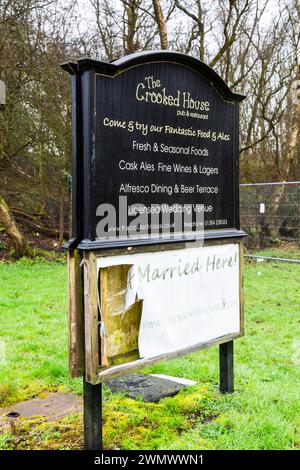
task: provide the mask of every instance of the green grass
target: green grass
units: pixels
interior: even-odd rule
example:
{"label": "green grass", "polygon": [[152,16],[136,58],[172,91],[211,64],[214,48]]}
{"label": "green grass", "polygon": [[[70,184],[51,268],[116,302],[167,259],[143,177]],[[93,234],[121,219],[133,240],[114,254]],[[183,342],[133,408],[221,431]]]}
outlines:
{"label": "green grass", "polygon": [[0,406],[7,405],[13,402],[28,398],[45,389],[60,388],[71,390],[79,390],[80,382],[69,378],[67,368],[67,295],[66,291],[67,281],[66,264],[26,260],[18,263],[0,264],[0,316],[1,320],[0,339]]}
{"label": "green grass", "polygon": [[[105,392],[104,401],[104,447],[109,448],[144,449],[296,449],[300,447],[300,335],[300,266],[281,263],[267,262],[245,264],[245,336],[235,341],[235,394],[221,395],[218,390],[218,348],[214,347],[185,357],[156,365],[144,371],[180,376],[196,380],[198,384],[172,398],[168,398],[157,404],[148,404]],[[6,365],[0,355],[0,396],[5,404],[29,397],[44,390],[62,389],[81,392],[80,380],[69,379],[67,369],[66,269],[64,265],[37,262],[29,266],[19,263],[0,266],[0,289],[1,327],[0,340],[6,347]],[[82,416],[77,415],[52,423],[47,423],[40,419],[20,422],[16,428],[0,428],[0,448],[6,449],[41,448],[80,448],[82,444]]]}

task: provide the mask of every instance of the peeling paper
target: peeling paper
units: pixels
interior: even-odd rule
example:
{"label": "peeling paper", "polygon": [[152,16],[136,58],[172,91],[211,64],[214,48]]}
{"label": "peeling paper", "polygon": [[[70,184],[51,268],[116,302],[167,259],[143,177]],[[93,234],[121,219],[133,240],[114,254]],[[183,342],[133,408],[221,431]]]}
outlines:
{"label": "peeling paper", "polygon": [[139,277],[138,270],[138,266],[141,266],[140,262],[139,264],[135,264],[129,269],[127,277],[127,286],[125,296],[125,311],[129,309],[136,301],[136,299],[141,300],[144,298],[143,295],[142,282],[140,282]]}
{"label": "peeling paper", "polygon": [[125,311],[135,303],[136,299],[143,300],[142,314],[138,340],[140,357],[149,358],[183,349],[227,334],[239,332],[240,328],[239,285],[239,248],[237,244],[222,245],[169,251],[98,258],[98,269],[118,265],[131,265],[128,273],[124,307]]}

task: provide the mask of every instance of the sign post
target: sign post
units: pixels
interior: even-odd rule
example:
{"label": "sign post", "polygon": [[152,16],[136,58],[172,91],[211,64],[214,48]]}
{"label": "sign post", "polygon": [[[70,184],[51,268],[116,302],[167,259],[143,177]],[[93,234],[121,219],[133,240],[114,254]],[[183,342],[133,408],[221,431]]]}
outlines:
{"label": "sign post", "polygon": [[102,450],[102,383],[96,385],[92,385],[83,378],[84,386],[83,390],[84,404],[84,446],[85,450]]}
{"label": "sign post", "polygon": [[221,393],[232,393],[234,390],[234,360],[233,345],[233,341],[229,341],[229,342],[221,344],[219,347],[220,363],[220,389]]}
{"label": "sign post", "polygon": [[240,230],[239,213],[239,104],[245,97],[232,92],[225,82],[210,67],[196,59],[179,53],[160,51],[134,54],[110,63],[84,59],[63,64],[63,69],[70,73],[72,82],[72,155],[73,177],[72,200],[72,239],[67,243],[69,264],[69,345],[71,375],[84,377],[84,424],[86,449],[102,448],[102,415],[101,391],[102,382],[132,372],[159,361],[216,345],[220,347],[220,392],[225,393],[233,392],[233,340],[243,335],[243,310],[242,239],[245,233]]}

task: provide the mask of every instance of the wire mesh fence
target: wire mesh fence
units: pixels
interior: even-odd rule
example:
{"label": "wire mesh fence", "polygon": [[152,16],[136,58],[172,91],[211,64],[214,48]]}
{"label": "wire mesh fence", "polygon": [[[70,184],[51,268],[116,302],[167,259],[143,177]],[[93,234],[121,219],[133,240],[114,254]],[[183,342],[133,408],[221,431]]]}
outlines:
{"label": "wire mesh fence", "polygon": [[248,246],[258,246],[262,247],[267,246],[272,242],[280,240],[300,242],[300,180],[295,182],[279,183],[267,183],[245,184],[240,184],[240,210],[241,226],[249,235],[247,242]]}

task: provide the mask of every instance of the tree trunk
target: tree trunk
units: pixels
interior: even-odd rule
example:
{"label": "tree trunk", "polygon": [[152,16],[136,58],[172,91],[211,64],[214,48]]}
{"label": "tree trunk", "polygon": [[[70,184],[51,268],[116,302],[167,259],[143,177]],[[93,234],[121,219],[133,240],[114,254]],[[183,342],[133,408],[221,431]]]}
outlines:
{"label": "tree trunk", "polygon": [[4,199],[0,195],[0,222],[4,227],[5,230],[14,243],[17,256],[19,257],[26,256],[30,254],[30,249],[28,245],[27,239],[21,234],[17,226],[13,216],[9,208]]}
{"label": "tree trunk", "polygon": [[205,34],[203,20],[203,12],[202,7],[201,0],[198,0],[198,26],[200,45],[199,56],[199,60],[204,61],[205,51]]}
{"label": "tree trunk", "polygon": [[136,38],[137,26],[138,14],[137,10],[138,6],[136,2],[131,0],[124,2],[127,18],[127,30],[124,34],[125,48],[124,46],[125,55],[133,53],[137,51],[139,46]]}
{"label": "tree trunk", "polygon": [[153,0],[153,5],[156,22],[158,26],[159,30],[160,39],[161,45],[161,49],[165,51],[168,47],[168,43],[167,32],[166,22],[162,11],[160,0]]}

